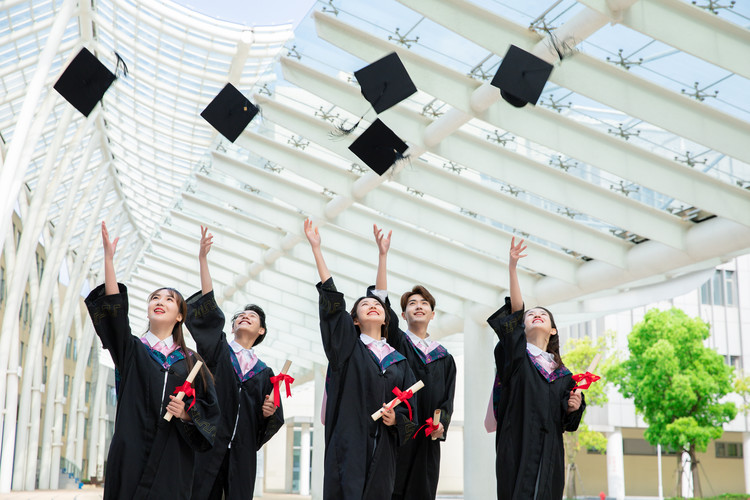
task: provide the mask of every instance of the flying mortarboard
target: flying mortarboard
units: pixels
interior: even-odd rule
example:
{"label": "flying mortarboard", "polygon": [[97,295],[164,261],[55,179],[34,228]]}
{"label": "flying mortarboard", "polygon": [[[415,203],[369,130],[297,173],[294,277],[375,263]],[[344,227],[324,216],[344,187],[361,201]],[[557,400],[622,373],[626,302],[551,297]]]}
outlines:
{"label": "flying mortarboard", "polygon": [[236,88],[231,83],[227,83],[225,87],[220,91],[201,113],[201,116],[220,133],[231,142],[235,141],[259,111],[258,107],[254,105]]}
{"label": "flying mortarboard", "polygon": [[516,107],[522,107],[529,103],[535,105],[539,98],[553,68],[551,64],[516,46],[511,45],[492,81],[492,85],[501,89],[501,95],[507,102]]}
{"label": "flying mortarboard", "polygon": [[[360,86],[361,93],[370,104],[376,113],[380,113],[392,107],[415,93],[417,89],[396,52],[393,52],[353,73]],[[347,128],[340,126],[334,136],[341,136],[350,134],[361,122],[364,113],[353,127]]]}
{"label": "flying mortarboard", "polygon": [[378,114],[386,110],[414,94],[417,90],[396,52],[393,52],[357,71],[354,74],[360,86],[362,94]]}
{"label": "flying mortarboard", "polygon": [[[115,79],[115,75],[94,56],[85,46],[73,59],[54,85],[54,89],[59,93],[79,111],[84,115],[88,116]],[[118,65],[120,59],[118,55]]]}
{"label": "flying mortarboard", "polygon": [[404,153],[408,148],[407,144],[380,120],[376,119],[349,147],[351,151],[373,170],[380,175],[383,175],[394,163],[405,158]]}

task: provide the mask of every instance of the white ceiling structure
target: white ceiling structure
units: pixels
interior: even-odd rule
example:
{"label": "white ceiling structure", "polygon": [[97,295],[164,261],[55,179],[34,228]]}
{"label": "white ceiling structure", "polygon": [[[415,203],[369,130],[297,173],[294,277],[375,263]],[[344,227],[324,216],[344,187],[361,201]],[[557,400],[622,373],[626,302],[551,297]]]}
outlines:
{"label": "white ceiling structure", "polygon": [[[34,238],[65,232],[65,273],[81,268],[92,285],[102,279],[97,221],[108,220],[111,234],[121,236],[116,262],[118,277],[129,285],[134,330],[144,327],[146,294],[161,286],[174,286],[188,295],[199,288],[197,256],[200,224],[207,224],[216,239],[209,257],[217,297],[228,316],[248,301],[265,308],[271,337],[263,344],[264,358],[275,367],[290,357],[300,372],[326,362],[319,342],[315,266],[301,227],[306,216],[321,226],[325,257],[340,289],[352,300],[374,280],[377,254],[372,235],[372,223],[394,232],[389,261],[389,288],[394,295],[420,282],[437,295],[439,319],[432,334],[460,340],[468,303],[483,313],[501,302],[507,281],[507,250],[512,236],[528,238],[530,256],[522,261],[521,283],[527,302],[549,305],[567,322],[589,318],[696,288],[716,264],[750,250],[750,18],[749,6],[721,2],[670,0],[480,0],[320,1],[292,38],[291,25],[247,28],[194,13],[176,4],[138,0],[7,0],[0,5],[0,132],[3,136],[0,178],[0,237],[7,235],[12,211],[46,214]],[[347,148],[354,136],[333,141],[328,134],[338,123],[352,124],[368,108],[352,75],[356,69],[396,50],[420,92],[379,116],[410,145],[409,158],[381,177],[365,167]],[[128,64],[129,76],[119,78],[87,120],[51,89],[64,66],[84,45],[114,69],[116,51]],[[538,105],[517,109],[505,103],[489,82],[510,43],[519,46],[556,65]],[[200,111],[228,80],[261,106],[262,112],[233,145],[222,139],[199,117]]]}

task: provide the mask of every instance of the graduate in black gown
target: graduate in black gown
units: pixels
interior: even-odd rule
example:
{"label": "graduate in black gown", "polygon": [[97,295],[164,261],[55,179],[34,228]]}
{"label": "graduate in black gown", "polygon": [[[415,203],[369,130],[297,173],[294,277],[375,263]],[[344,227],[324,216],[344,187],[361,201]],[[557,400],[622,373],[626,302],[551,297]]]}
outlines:
{"label": "graduate in black gown", "polygon": [[219,405],[222,413],[213,448],[196,456],[197,466],[193,486],[193,500],[252,500],[256,476],[256,453],[284,424],[283,410],[270,399],[273,386],[270,379],[275,373],[258,358],[253,349],[266,338],[265,312],[258,306],[250,304],[232,318],[233,341],[229,342],[223,332],[225,317],[215,300],[212,281],[208,266],[207,256],[212,244],[212,235],[207,233],[207,228],[201,227],[199,262],[202,289],[188,299],[186,324],[196,342],[198,351],[204,358],[215,377]]}
{"label": "graduate in black gown", "polygon": [[571,373],[562,362],[559,351],[559,340],[553,316],[546,308],[536,307],[525,311],[517,274],[517,262],[524,254],[523,240],[517,245],[512,239],[509,260],[510,294],[504,306],[489,318],[488,322],[498,336],[501,349],[495,351],[499,378],[499,401],[497,407],[498,428],[496,470],[498,499],[562,499],[564,487],[564,458],[563,431],[574,432],[578,428],[585,406],[585,401],[580,391],[573,391],[574,383]]}
{"label": "graduate in black gown", "polygon": [[[305,220],[304,230],[312,248],[320,280],[318,284],[320,325],[324,350],[329,361],[325,415],[324,500],[388,500],[392,494],[396,472],[397,448],[410,439],[415,430],[417,394],[407,401],[412,405],[411,413],[405,402],[390,409],[386,406],[394,397],[394,388],[405,392],[416,380],[405,358],[386,343],[388,316],[383,303],[376,297],[362,297],[356,301],[351,313],[347,312],[343,294],[337,291],[322,254],[320,235],[310,220]],[[375,421],[371,418],[371,414],[382,408],[383,417]]]}
{"label": "graduate in black gown", "polygon": [[[116,280],[113,259],[118,239],[110,241],[105,224],[102,223],[105,271],[105,284],[94,289],[85,300],[97,334],[112,357],[116,369],[117,397],[115,428],[108,454],[104,491],[104,500],[115,499],[190,499],[196,451],[211,449],[220,415],[212,378],[204,364],[192,385],[195,394],[178,402],[173,394],[184,382],[199,356],[185,346],[182,329],[186,308],[183,298],[176,290],[168,288],[158,289],[149,296],[148,309],[149,332],[141,338],[132,335],[129,324],[127,288]],[[163,420],[166,411],[173,415],[171,421]]]}
{"label": "graduate in black gown", "polygon": [[374,293],[386,302],[390,314],[388,334],[389,344],[405,356],[417,379],[422,380],[426,385],[419,393],[418,406],[419,426],[427,426],[426,419],[432,420],[435,410],[441,410],[440,422],[432,422],[438,427],[427,434],[421,429],[399,450],[393,500],[435,500],[440,468],[440,443],[445,440],[452,415],[456,376],[455,361],[448,351],[438,342],[431,339],[427,331],[429,323],[434,317],[435,299],[425,287],[418,285],[403,294],[400,301],[402,316],[408,327],[407,333],[400,329],[398,316],[391,306],[387,296],[387,258],[392,232],[386,234],[374,224],[373,229],[379,252],[378,268]]}

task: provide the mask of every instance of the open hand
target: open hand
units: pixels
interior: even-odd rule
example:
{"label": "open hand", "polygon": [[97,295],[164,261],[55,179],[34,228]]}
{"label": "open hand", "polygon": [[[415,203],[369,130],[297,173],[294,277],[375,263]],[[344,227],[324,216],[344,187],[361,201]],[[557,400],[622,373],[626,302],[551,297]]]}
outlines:
{"label": "open hand", "polygon": [[104,255],[105,259],[112,260],[114,256],[119,237],[115,238],[115,240],[111,242],[109,238],[109,235],[104,221],[103,220],[101,225],[102,231],[102,239],[103,243]]}
{"label": "open hand", "polygon": [[373,231],[378,248],[381,255],[387,254],[390,246],[392,231],[388,231],[390,232],[386,236],[382,229],[378,228],[376,224],[373,224]]}
{"label": "open hand", "polygon": [[515,266],[520,258],[526,257],[527,255],[522,253],[526,250],[527,246],[524,245],[524,239],[521,239],[517,246],[515,243],[515,237],[513,237],[511,243],[509,255],[509,263],[511,266]]}
{"label": "open hand", "polygon": [[213,243],[213,235],[210,233],[208,233],[208,228],[201,225],[201,238],[200,243],[199,258],[206,258],[210,250]]}
{"label": "open hand", "polygon": [[320,247],[321,243],[321,238],[317,226],[314,226],[312,220],[308,218],[304,222],[304,231],[307,238],[312,248]]}

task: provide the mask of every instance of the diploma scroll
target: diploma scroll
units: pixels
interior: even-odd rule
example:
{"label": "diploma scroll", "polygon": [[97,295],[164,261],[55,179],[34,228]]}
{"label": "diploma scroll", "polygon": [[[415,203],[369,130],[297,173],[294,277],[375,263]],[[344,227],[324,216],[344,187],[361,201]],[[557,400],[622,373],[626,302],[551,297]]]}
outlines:
{"label": "diploma scroll", "polygon": [[[186,380],[186,383],[191,384],[194,380],[203,364],[202,361],[198,360],[193,367]],[[181,391],[176,395],[176,400],[182,401],[186,394],[185,391]],[[163,418],[167,421],[171,421],[173,415],[167,411]]]}
{"label": "diploma scroll", "polygon": [[[439,409],[435,409],[432,421],[434,425],[439,425],[440,421],[441,414],[441,410]],[[431,437],[432,441],[438,439],[434,436]]]}
{"label": "diploma scroll", "polygon": [[[278,377],[278,381],[274,385],[274,391],[270,395],[270,401],[275,403],[274,393],[278,391],[281,381],[285,379],[292,362],[291,360],[287,359],[284,364],[280,373]],[[287,384],[287,388],[289,388],[290,383],[294,381],[292,379],[286,382]],[[287,396],[290,395],[288,391]],[[280,394],[279,397],[280,400]]]}
{"label": "diploma scroll", "polygon": [[[424,383],[420,380],[403,392],[412,391],[410,392],[415,393],[419,390],[424,387]],[[374,412],[371,416],[372,419],[376,421],[383,416],[383,407]],[[395,398],[388,403],[388,406],[392,408],[402,402],[399,398]]]}

